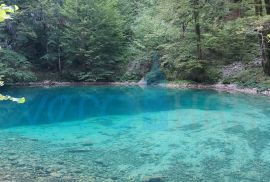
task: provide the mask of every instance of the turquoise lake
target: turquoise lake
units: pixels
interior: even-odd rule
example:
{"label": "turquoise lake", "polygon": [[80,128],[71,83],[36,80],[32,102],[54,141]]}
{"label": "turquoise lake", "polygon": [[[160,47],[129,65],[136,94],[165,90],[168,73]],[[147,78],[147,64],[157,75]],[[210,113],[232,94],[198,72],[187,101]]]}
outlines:
{"label": "turquoise lake", "polygon": [[239,94],[233,94],[208,90],[176,89],[169,89],[154,87],[124,87],[90,86],[88,87],[33,88],[24,88],[8,89],[1,92],[17,97],[23,96],[27,98],[27,103],[20,105],[9,102],[0,102],[0,181],[39,182],[71,182],[75,181],[90,182],[155,182],[222,181],[242,181],[246,182],[269,181],[270,177],[270,97]]}

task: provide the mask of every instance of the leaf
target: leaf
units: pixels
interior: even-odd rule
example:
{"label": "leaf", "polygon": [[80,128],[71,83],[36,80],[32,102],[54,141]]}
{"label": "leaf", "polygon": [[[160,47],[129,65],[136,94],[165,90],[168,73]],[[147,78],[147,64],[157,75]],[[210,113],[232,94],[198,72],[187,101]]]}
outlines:
{"label": "leaf", "polygon": [[11,101],[19,103],[17,104],[22,104],[26,102],[26,99],[24,97],[20,98],[16,98],[8,96],[3,96],[5,95],[0,94],[0,101],[10,100]]}
{"label": "leaf", "polygon": [[6,18],[6,11],[2,9],[0,9],[0,22],[3,22]]}
{"label": "leaf", "polygon": [[17,11],[19,9],[18,6],[14,5],[15,6],[6,6],[5,4],[1,4],[0,7],[0,22],[2,22],[6,20],[7,19],[11,19],[11,15],[10,17],[9,13],[15,13],[15,11]]}

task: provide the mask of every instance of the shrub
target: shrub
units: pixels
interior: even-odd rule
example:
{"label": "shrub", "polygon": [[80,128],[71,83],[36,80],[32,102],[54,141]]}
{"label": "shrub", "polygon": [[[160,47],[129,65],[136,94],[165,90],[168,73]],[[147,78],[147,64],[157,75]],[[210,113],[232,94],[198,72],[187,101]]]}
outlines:
{"label": "shrub", "polygon": [[202,62],[200,62],[196,60],[190,60],[192,61],[181,62],[175,65],[175,71],[176,75],[175,75],[178,79],[185,80],[190,80],[198,82],[202,82],[203,78],[202,79],[202,75],[204,75],[205,71],[205,69],[201,63]]}
{"label": "shrub", "polygon": [[248,31],[250,26],[247,19],[239,19],[237,20],[228,22],[220,29],[204,35],[204,40],[205,56],[209,59],[213,59],[226,60],[225,63],[229,64],[235,61],[242,61],[249,62],[254,60],[259,55],[258,42],[258,35],[252,32],[253,31]]}
{"label": "shrub", "polygon": [[220,71],[217,69],[208,67],[206,61],[190,60],[191,61],[186,61],[178,63],[174,65],[167,65],[166,64],[167,68],[162,67],[165,70],[166,76],[169,80],[187,80],[196,82],[201,83],[207,83],[211,84],[216,83],[220,80],[222,76]]}
{"label": "shrub", "polygon": [[257,88],[261,91],[265,90],[270,88],[270,81],[269,76],[264,75],[261,68],[251,67],[253,68],[249,68],[246,70],[239,72],[237,75],[225,78],[223,81],[224,84],[228,84],[232,83],[236,84],[241,87]]}
{"label": "shrub", "polygon": [[30,64],[23,55],[17,53],[11,50],[7,49],[1,49],[0,52],[0,58],[1,56],[0,63],[0,75],[3,75],[4,77],[5,82],[10,83],[18,82],[35,81],[36,79],[35,75],[31,72],[31,68]]}
{"label": "shrub", "polygon": [[220,81],[222,77],[221,71],[217,70],[219,69],[213,68],[207,68],[206,71],[205,78],[204,82],[212,84],[216,83]]}

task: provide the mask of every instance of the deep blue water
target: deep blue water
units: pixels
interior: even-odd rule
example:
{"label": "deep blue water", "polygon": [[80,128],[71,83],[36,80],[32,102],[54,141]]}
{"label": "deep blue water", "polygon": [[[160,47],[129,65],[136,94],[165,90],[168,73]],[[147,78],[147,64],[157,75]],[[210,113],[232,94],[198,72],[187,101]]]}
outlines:
{"label": "deep blue water", "polygon": [[120,87],[92,86],[89,87],[33,88],[15,88],[1,91],[17,97],[23,96],[27,98],[27,103],[20,105],[10,102],[0,102],[0,181],[96,181],[117,181],[121,182],[136,181],[150,181],[151,177],[164,181],[268,181],[270,177],[270,103],[269,97],[238,94],[232,94],[207,90],[197,90],[185,89],[181,90],[152,87],[143,88],[137,87]]}

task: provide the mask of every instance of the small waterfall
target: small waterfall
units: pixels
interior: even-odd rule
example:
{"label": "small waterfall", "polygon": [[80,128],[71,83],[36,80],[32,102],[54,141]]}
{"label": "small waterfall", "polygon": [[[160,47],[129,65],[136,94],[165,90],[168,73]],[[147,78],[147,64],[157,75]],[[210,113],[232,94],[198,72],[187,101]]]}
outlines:
{"label": "small waterfall", "polygon": [[154,85],[165,81],[165,76],[163,72],[161,71],[160,66],[160,57],[157,50],[155,50],[152,54],[151,58],[152,66],[150,72],[146,75],[145,80],[146,84],[149,85]]}
{"label": "small waterfall", "polygon": [[151,72],[154,72],[160,70],[160,61],[159,56],[157,51],[154,51],[152,54],[152,59],[151,57],[152,65]]}

